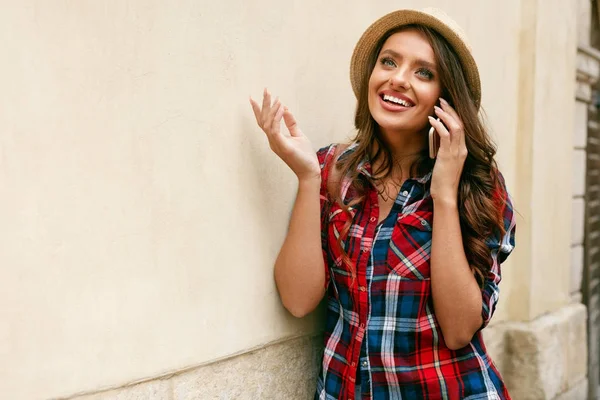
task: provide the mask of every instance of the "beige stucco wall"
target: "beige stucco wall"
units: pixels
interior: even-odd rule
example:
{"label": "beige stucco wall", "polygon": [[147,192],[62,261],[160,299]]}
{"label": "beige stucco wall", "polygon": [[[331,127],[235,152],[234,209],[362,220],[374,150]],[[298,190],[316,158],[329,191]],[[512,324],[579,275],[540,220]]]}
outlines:
{"label": "beige stucco wall", "polygon": [[[0,393],[11,399],[39,399],[97,390],[206,363],[271,342],[318,330],[318,315],[295,321],[280,306],[272,279],[272,263],[284,235],[295,188],[293,174],[270,153],[261,132],[256,128],[247,100],[248,95],[259,96],[264,85],[283,97],[317,147],[347,137],[352,131],[353,98],[348,79],[348,63],[354,43],[371,20],[398,7],[398,1],[299,1],[291,2],[226,0],[218,2],[178,1],[0,1],[0,211],[0,375]],[[532,130],[524,129],[519,99],[523,94],[522,67],[522,1],[482,2],[476,0],[402,1],[402,7],[439,6],[455,17],[470,36],[483,81],[483,103],[500,150],[499,163],[518,203],[521,224],[531,216],[532,203],[552,194],[557,202],[536,203],[536,222],[525,222],[525,241],[532,249],[514,257],[503,268],[502,301],[494,322],[531,315],[560,303],[568,293],[560,273],[531,292],[519,283],[568,267],[568,240],[560,247],[564,235],[547,220],[570,203],[570,194],[557,194],[554,178],[570,178],[566,171],[549,171],[546,164],[537,164],[529,171],[541,180],[533,185],[516,163],[523,135],[531,135],[533,163],[550,153],[559,164],[565,160],[559,150],[571,137],[567,99],[572,103],[569,83],[561,80],[569,74],[571,31],[553,28],[564,21],[564,2],[537,10],[547,16],[536,28],[540,39],[536,71],[548,63],[554,67],[543,74],[534,74],[534,83],[544,87],[531,106],[537,114]],[[536,297],[557,294],[559,302],[539,303],[523,314],[518,311]],[[553,256],[541,254],[544,246],[557,248]],[[547,34],[559,41],[549,43],[540,41]]]}
{"label": "beige stucco wall", "polygon": [[573,146],[572,132],[574,123],[575,61],[577,42],[576,16],[577,2],[521,0],[521,50],[519,82],[518,112],[519,116],[516,147],[516,165],[518,172],[516,183],[516,200],[521,213],[518,237],[519,242],[513,262],[519,265],[519,276],[514,277],[514,295],[510,296],[509,309],[513,319],[527,321],[566,305],[570,300],[569,296],[571,279],[569,271],[571,233],[570,228],[571,212],[572,152],[568,150]]}

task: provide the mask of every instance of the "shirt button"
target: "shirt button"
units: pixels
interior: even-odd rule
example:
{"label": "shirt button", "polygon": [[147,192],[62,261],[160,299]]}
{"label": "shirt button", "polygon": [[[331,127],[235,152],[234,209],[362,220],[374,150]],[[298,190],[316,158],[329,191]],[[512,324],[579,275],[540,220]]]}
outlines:
{"label": "shirt button", "polygon": [[406,190],[402,192],[403,196],[407,196],[408,194],[408,190],[407,192]]}
{"label": "shirt button", "polygon": [[364,286],[360,286],[359,289],[360,291],[365,292],[366,291],[366,287]]}
{"label": "shirt button", "polygon": [[423,220],[421,220],[421,224],[424,226],[427,225],[427,221]]}
{"label": "shirt button", "polygon": [[361,365],[362,365],[362,367],[366,368],[368,365],[367,361],[363,361]]}
{"label": "shirt button", "polygon": [[353,361],[351,364],[352,367],[355,367],[356,365],[355,361],[354,363]]}
{"label": "shirt button", "polygon": [[365,326],[364,323],[360,323],[360,326],[358,326],[362,329],[364,329]]}
{"label": "shirt button", "polygon": [[370,220],[370,222],[376,222],[377,218],[375,217],[371,217]]}

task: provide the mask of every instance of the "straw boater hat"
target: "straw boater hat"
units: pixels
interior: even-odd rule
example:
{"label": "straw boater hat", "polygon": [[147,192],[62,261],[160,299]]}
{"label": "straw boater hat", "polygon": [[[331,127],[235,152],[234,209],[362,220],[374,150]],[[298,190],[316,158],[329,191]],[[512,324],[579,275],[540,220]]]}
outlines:
{"label": "straw boater hat", "polygon": [[351,59],[350,76],[354,93],[358,97],[362,78],[367,71],[369,57],[376,47],[380,39],[389,31],[403,26],[415,24],[432,28],[448,41],[458,56],[474,99],[476,107],[479,108],[481,97],[481,87],[478,69],[463,31],[452,19],[441,10],[433,8],[427,8],[422,11],[412,10],[400,10],[392,12],[375,21],[363,34],[356,45]]}

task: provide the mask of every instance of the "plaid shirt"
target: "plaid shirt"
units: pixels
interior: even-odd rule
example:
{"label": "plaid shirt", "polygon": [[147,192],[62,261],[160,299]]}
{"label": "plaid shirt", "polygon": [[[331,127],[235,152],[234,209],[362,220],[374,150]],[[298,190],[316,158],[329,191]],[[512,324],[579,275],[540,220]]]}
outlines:
{"label": "plaid shirt", "polygon": [[[446,346],[433,309],[430,282],[430,260],[432,236],[433,202],[429,192],[430,173],[417,179],[409,179],[402,186],[389,215],[378,225],[378,193],[371,187],[363,203],[352,209],[353,220],[343,246],[356,268],[356,282],[351,286],[352,276],[342,260],[337,240],[349,216],[334,202],[329,202],[326,190],[328,171],[333,165],[335,145],[317,151],[322,170],[321,202],[323,251],[326,262],[327,306],[324,354],[314,399],[354,399],[356,389],[360,383],[361,399],[510,399],[499,372],[486,352],[480,330],[475,334],[469,345],[454,352]],[[491,268],[482,288],[482,314],[484,326],[490,321],[498,299],[498,284],[500,280],[500,265],[513,249],[515,224],[512,207],[509,201],[504,213],[506,236],[487,239],[492,261]],[[370,178],[371,165],[364,159],[358,167],[360,173]],[[350,198],[350,183],[347,179],[342,182],[343,198]],[[341,158],[356,148],[355,143],[342,152]]]}

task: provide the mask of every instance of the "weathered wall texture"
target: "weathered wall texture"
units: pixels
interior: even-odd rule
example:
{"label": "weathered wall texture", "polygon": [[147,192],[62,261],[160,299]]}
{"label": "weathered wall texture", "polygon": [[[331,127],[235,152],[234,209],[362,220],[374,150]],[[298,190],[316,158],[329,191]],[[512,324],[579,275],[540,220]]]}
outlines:
{"label": "weathered wall texture", "polygon": [[314,337],[307,337],[296,339],[273,345],[229,359],[175,375],[109,391],[77,397],[73,400],[192,400],[203,399],[238,400],[273,399],[310,399],[314,394],[318,364],[322,354],[322,335]]}
{"label": "weathered wall texture", "polygon": [[[283,340],[319,331],[320,313],[297,322],[280,306],[272,278],[272,263],[284,236],[295,189],[293,174],[271,154],[262,134],[254,124],[247,97],[260,95],[264,85],[280,96],[295,114],[316,148],[352,134],[353,97],[348,78],[349,59],[355,42],[372,20],[398,7],[398,1],[254,1],[229,0],[214,2],[185,0],[71,1],[0,0],[0,221],[0,375],[0,394],[9,399],[40,399],[92,392],[155,377],[166,378],[126,389],[116,398],[197,398],[200,383],[207,394],[232,398],[257,377],[262,386],[252,389],[266,396],[284,385],[313,381],[314,340]],[[438,6],[451,14],[468,33],[483,79],[483,104],[499,148],[499,162],[520,213],[517,251],[503,269],[502,298],[489,338],[494,348],[503,349],[505,336],[502,321],[526,321],[568,305],[570,244],[569,216],[560,212],[571,206],[570,181],[575,35],[573,7],[564,1],[509,0],[495,3],[472,0],[409,1],[402,2],[403,7]],[[278,345],[212,365],[216,361],[281,340]],[[308,349],[287,365],[279,361],[301,348]],[[229,388],[224,393],[194,370]],[[200,366],[170,378],[170,374]]]}

